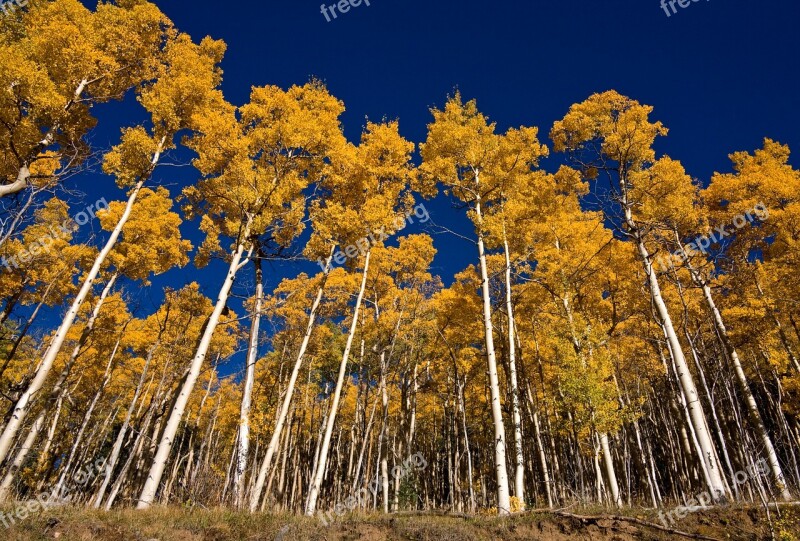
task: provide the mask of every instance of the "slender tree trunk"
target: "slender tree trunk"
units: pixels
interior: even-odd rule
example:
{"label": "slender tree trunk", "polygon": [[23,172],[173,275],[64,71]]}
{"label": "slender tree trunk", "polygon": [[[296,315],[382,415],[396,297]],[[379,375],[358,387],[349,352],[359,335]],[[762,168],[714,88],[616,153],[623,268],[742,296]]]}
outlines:
{"label": "slender tree trunk", "polygon": [[326,468],[328,451],[333,431],[349,358],[352,345],[358,324],[360,310],[366,287],[371,253],[369,249],[366,254],[362,276],[362,281],[354,310],[351,326],[340,365],[337,382],[332,401],[321,446],[316,468],[311,477],[311,482],[305,510],[306,516],[313,516],[316,510],[319,495]]}
{"label": "slender tree trunk", "polygon": [[138,384],[130,403],[124,420],[116,439],[110,455],[105,464],[105,472],[103,481],[94,499],[93,505],[94,509],[99,509],[101,505],[120,455],[127,431],[129,427],[134,408],[138,400],[145,381],[149,366],[152,360],[154,354],[160,345],[161,337],[164,329],[163,327],[156,342],[149,350]]}
{"label": "slender tree trunk", "polygon": [[791,362],[798,373],[800,373],[800,361],[794,351],[783,328],[783,326],[775,311],[771,305],[762,288],[757,276],[754,276],[754,281],[758,292],[763,301],[765,310],[768,312],[775,325],[782,343]]}
{"label": "slender tree trunk", "polygon": [[136,509],[148,509],[153,503],[172,448],[175,436],[182,420],[185,409],[200,373],[210,346],[212,338],[224,310],[237,273],[240,269],[240,262],[245,250],[245,242],[249,240],[250,226],[249,218],[241,236],[236,250],[232,255],[231,263],[225,280],[222,286],[214,309],[208,321],[188,374],[173,407],[161,438],[146,481],[139,498]]}
{"label": "slender tree trunk", "polygon": [[[371,440],[371,433],[374,421],[374,418],[378,403],[377,399],[373,404],[368,422],[365,427],[357,463],[355,470],[352,488],[352,492],[356,492],[358,487],[361,475],[361,468],[363,464],[364,457],[367,450],[367,445]],[[369,466],[367,466],[367,472],[368,470]]]}
{"label": "slender tree trunk", "polygon": [[[16,402],[13,414],[0,437],[0,464],[6,459],[12,443],[29,410],[31,402],[37,392],[41,390],[64,343],[68,333],[77,318],[80,308],[91,290],[104,262],[114,247],[124,227],[130,216],[138,195],[149,175],[147,175],[138,182],[130,194],[124,211],[105,245],[96,258],[94,264],[85,278],[82,286],[57,331],[33,379],[27,389]],[[157,165],[166,138],[162,138],[157,150],[151,161],[151,170]]]}
{"label": "slender tree trunk", "polygon": [[544,446],[542,440],[538,411],[533,413],[533,421],[536,441],[540,464],[542,468],[543,479],[543,483],[545,486],[546,495],[548,504],[548,508],[552,508],[554,503],[553,498],[549,470]]}
{"label": "slender tree trunk", "polygon": [[750,419],[757,436],[760,440],[769,465],[775,487],[780,493],[784,501],[791,501],[791,495],[787,487],[785,478],[773,443],[764,423],[740,360],[738,353],[731,340],[721,314],[713,298],[712,292],[708,284],[692,269],[693,275],[702,287],[705,300],[712,314],[718,335],[733,365],[740,391],[744,397]]}
{"label": "slender tree trunk", "polygon": [[[659,501],[655,492],[657,483],[651,473],[646,457],[646,454],[642,442],[641,430],[638,418],[630,422],[634,429],[634,440],[636,444],[637,454],[636,460],[645,478],[645,482],[649,490],[653,507],[658,509]],[[630,400],[626,401],[623,396],[616,373],[615,372],[613,379],[617,393],[619,403],[622,410],[630,407]]]}
{"label": "slender tree trunk", "polygon": [[[467,473],[469,504],[469,510],[472,514],[476,508],[476,504],[473,483],[473,462],[466,420],[466,414],[464,400],[464,388],[466,384],[466,374],[463,381],[458,384],[458,403],[462,424],[462,429],[464,436],[464,444],[467,457]],[[458,375],[456,372],[456,377],[458,381]]]}
{"label": "slender tree trunk", "polygon": [[321,303],[331,263],[331,256],[326,263],[324,273],[310,312],[305,334],[299,350],[278,416],[273,434],[261,465],[256,483],[252,492],[249,506],[251,513],[257,510],[263,489],[271,464],[273,457],[279,443],[281,435],[291,404],[296,384],[305,356],[315,324],[317,312]]}
{"label": "slender tree trunk", "polygon": [[515,323],[514,316],[512,298],[511,263],[508,241],[504,238],[504,249],[506,266],[505,271],[506,305],[508,324],[508,352],[510,388],[512,403],[512,417],[514,429],[516,469],[515,473],[515,494],[522,509],[517,509],[518,512],[525,509],[525,470],[523,444],[522,424],[520,410],[519,388],[516,361]]}
{"label": "slender tree trunk", "polygon": [[382,424],[379,441],[380,441],[381,463],[381,482],[383,501],[383,510],[384,514],[389,514],[389,475],[388,458],[389,450],[388,446],[389,418],[389,403],[386,379],[386,373],[387,369],[385,356],[385,352],[381,352],[380,359],[380,368],[379,391],[381,395],[382,411]]}
{"label": "slender tree trunk", "polygon": [[614,505],[620,509],[622,506],[622,500],[614,466],[612,455],[610,450],[608,434],[604,432],[599,435],[600,443],[604,459],[604,462]]}
{"label": "slender tree trunk", "polygon": [[[602,451],[607,474],[612,495],[613,504],[619,508],[623,507],[614,464],[610,451],[607,432],[599,433],[599,443]],[[569,294],[565,293],[564,297],[561,299],[566,313],[570,334],[574,349],[581,360],[584,369],[589,368],[585,356],[587,354],[576,332],[573,312]],[[587,355],[592,356],[591,348]],[[595,460],[597,460],[597,453],[595,453]]]}
{"label": "slender tree trunk", "polygon": [[237,462],[234,474],[234,498],[236,507],[241,508],[243,504],[245,474],[247,467],[250,439],[250,414],[255,376],[255,366],[258,359],[259,331],[263,299],[263,277],[260,250],[254,265],[255,271],[256,287],[255,304],[252,315],[249,345],[248,349],[246,375],[243,387],[243,395],[241,404],[239,433],[237,449]]}
{"label": "slender tree trunk", "polygon": [[27,456],[34,445],[37,436],[44,425],[46,416],[43,410],[35,421],[25,440],[20,446],[13,462],[10,466],[0,486],[0,502],[4,502],[8,500],[11,493],[11,487],[16,474],[20,469],[24,463]]}
{"label": "slender tree trunk", "polygon": [[[84,416],[82,423],[71,447],[70,452],[66,461],[63,465],[62,473],[57,484],[58,487],[62,487],[64,482],[76,456],[84,434],[94,412],[95,408],[111,378],[113,372],[112,367],[122,339],[122,335],[120,335],[107,364],[103,378],[99,388],[95,394]],[[125,329],[121,331],[124,333]]]}
{"label": "slender tree trunk", "polygon": [[107,511],[111,509],[124,484],[128,479],[128,472],[131,466],[143,449],[149,428],[156,410],[155,403],[147,412],[143,421],[142,426],[137,435],[132,446],[132,450],[122,467],[112,487],[104,508]]}
{"label": "slender tree trunk", "polygon": [[[714,502],[724,500],[728,495],[709,430],[703,406],[692,375],[689,369],[682,347],[675,330],[671,316],[661,293],[661,288],[647,248],[638,226],[632,217],[631,208],[626,199],[624,203],[626,220],[635,238],[636,246],[646,274],[651,296],[670,347],[677,373],[677,377],[686,398],[686,404],[698,444],[700,453],[699,459],[703,462],[708,474],[708,487]],[[621,181],[623,194],[627,188],[626,180]]]}
{"label": "slender tree trunk", "polygon": [[497,483],[498,515],[508,515],[511,511],[508,475],[506,460],[506,438],[502,412],[501,397],[493,333],[492,310],[487,261],[484,242],[483,225],[483,218],[480,198],[478,198],[474,207],[478,218],[478,247],[482,284],[483,318],[491,400],[491,409],[494,428],[494,441],[495,469]]}
{"label": "slender tree trunk", "polygon": [[[114,274],[106,285],[96,303],[91,314],[71,355],[50,394],[50,398],[58,401],[52,427],[48,433],[48,440],[41,450],[40,457],[40,465],[48,454],[55,432],[63,399],[62,391],[65,383],[86,342],[93,330],[101,309],[106,299],[116,282],[118,274]],[[48,409],[45,405],[29,431],[26,441],[31,440],[32,446],[43,424]],[[8,470],[8,475],[15,475],[17,470],[13,466]],[[0,486],[0,501],[5,496]]]}
{"label": "slender tree trunk", "polygon": [[711,288],[707,282],[691,264],[687,261],[687,267],[695,283],[702,289],[704,298],[712,316],[718,337],[726,351],[733,366],[739,388],[745,400],[750,420],[763,447],[763,451],[767,459],[775,486],[784,501],[790,501],[791,497],[773,442],[767,430],[751,389],[737,351],[731,340],[721,314],[715,302]]}

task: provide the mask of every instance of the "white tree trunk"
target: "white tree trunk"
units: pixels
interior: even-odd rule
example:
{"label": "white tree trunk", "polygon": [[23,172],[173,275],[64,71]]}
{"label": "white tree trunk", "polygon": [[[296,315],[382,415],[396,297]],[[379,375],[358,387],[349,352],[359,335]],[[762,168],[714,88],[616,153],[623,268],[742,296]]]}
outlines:
{"label": "white tree trunk", "polygon": [[111,454],[105,462],[103,481],[94,499],[93,508],[98,510],[101,505],[112,476],[114,470],[119,458],[124,441],[133,413],[134,408],[138,400],[145,381],[149,366],[155,352],[160,345],[160,336],[156,342],[150,349],[138,383],[132,399],[128,408],[125,419],[115,441]]}
{"label": "white tree trunk", "polygon": [[[464,445],[467,458],[467,474],[469,503],[469,509],[470,513],[474,513],[476,508],[475,494],[473,484],[473,463],[467,426],[464,394],[464,388],[466,385],[467,376],[465,375],[462,383],[457,382],[458,392],[458,406],[462,424],[462,430],[464,437]],[[458,381],[458,374],[456,373],[456,378]]]}
{"label": "white tree trunk", "polygon": [[241,508],[244,496],[244,483],[248,460],[250,432],[250,425],[249,421],[255,377],[255,366],[258,359],[259,332],[263,298],[263,278],[260,259],[257,259],[255,264],[256,274],[256,286],[255,305],[253,310],[247,359],[247,365],[241,406],[236,468],[234,474],[234,498],[236,507]]}
{"label": "white tree trunk", "polygon": [[95,394],[85,414],[79,430],[73,442],[68,458],[60,467],[62,472],[56,486],[62,487],[71,468],[83,440],[83,436],[88,426],[95,409],[106,387],[110,381],[113,373],[112,367],[122,339],[122,334],[117,341],[107,364],[101,385]]}
{"label": "white tree trunk", "polygon": [[312,475],[305,511],[306,516],[311,516],[315,513],[321,485],[326,468],[328,451],[346,374],[346,370],[354,337],[358,326],[358,318],[366,287],[371,251],[368,250],[365,259],[361,284],[354,311],[350,330],[341,362],[336,386],[328,417],[316,468]]}
{"label": "white tree trunk", "polygon": [[514,429],[516,467],[515,474],[515,494],[522,508],[514,511],[522,511],[525,507],[525,487],[524,482],[525,470],[519,394],[518,378],[516,364],[516,351],[515,324],[512,299],[511,283],[511,262],[508,241],[504,239],[504,247],[506,267],[505,271],[506,291],[506,306],[508,321],[508,339],[509,347],[508,351],[512,405],[512,418]]}
{"label": "white tree trunk", "polygon": [[249,507],[251,512],[256,512],[274,455],[280,440],[281,435],[291,404],[296,384],[305,356],[314,327],[318,309],[321,303],[327,276],[330,270],[331,257],[328,257],[323,278],[312,305],[305,334],[298,353],[292,373],[290,377],[283,402],[276,422],[276,426],[260,468],[257,480],[252,492]]}
{"label": "white tree trunk", "polygon": [[542,468],[543,479],[542,480],[545,486],[545,490],[549,508],[553,508],[553,498],[549,470],[545,450],[542,440],[538,411],[533,413],[533,420],[535,436],[540,464]]}
{"label": "white tree trunk", "polygon": [[[52,145],[55,138],[55,134],[59,128],[59,124],[55,123],[48,131],[44,138],[34,147],[25,163],[22,164],[18,172],[17,179],[9,184],[0,184],[0,198],[15,194],[23,190],[27,187],[30,176],[29,166],[31,161],[37,157],[42,152]],[[63,108],[64,113],[68,112],[73,105],[80,99],[89,82],[84,78],[78,85],[71,98]]]}
{"label": "white tree trunk", "polygon": [[622,504],[618,482],[616,476],[613,460],[610,449],[608,436],[605,432],[600,434],[600,442],[604,458],[604,462],[606,466],[606,473],[609,481],[609,485],[611,490],[613,502],[616,507],[621,508]]}
{"label": "white tree trunk", "polygon": [[22,466],[28,454],[33,447],[37,436],[44,425],[45,419],[45,410],[43,410],[35,421],[26,438],[19,448],[14,460],[3,479],[0,489],[0,502],[7,502],[11,493],[11,487],[16,474]]}
{"label": "white tree trunk", "polygon": [[214,309],[208,321],[188,374],[171,412],[165,427],[148,475],[137,504],[137,509],[147,509],[153,504],[179,427],[182,420],[185,409],[200,373],[210,346],[212,338],[228,299],[245,249],[245,244],[249,236],[250,225],[249,221],[240,239],[236,250],[232,255],[231,263],[225,280],[222,286]]}
{"label": "white tree trunk", "polygon": [[[45,354],[34,378],[26,390],[16,402],[13,413],[0,438],[0,464],[6,459],[12,443],[29,410],[35,394],[40,391],[44,384],[56,358],[62,347],[83,303],[91,290],[103,264],[115,245],[125,225],[129,218],[138,195],[147,179],[143,178],[136,185],[129,196],[125,210],[101,252],[97,256],[93,266],[85,277],[84,282],[62,322]],[[158,163],[165,139],[162,139],[157,151],[151,161],[153,168]]]}
{"label": "white tree trunk", "polygon": [[699,459],[708,471],[708,487],[714,503],[727,498],[729,494],[722,477],[722,472],[716,456],[716,451],[709,432],[706,416],[692,375],[689,370],[682,346],[675,331],[671,316],[662,295],[660,285],[640,228],[633,218],[632,208],[628,198],[628,180],[624,174],[619,177],[625,221],[633,238],[644,268],[650,290],[651,298],[655,306],[675,364],[678,379],[685,396],[688,410],[695,432],[700,451]]}
{"label": "white tree trunk", "polygon": [[[388,457],[389,449],[388,445],[389,431],[389,404],[388,391],[386,381],[386,374],[387,368],[386,364],[385,352],[381,352],[380,359],[380,372],[379,391],[381,395],[382,409],[382,426],[379,440],[381,459],[380,463],[381,467],[381,484],[383,500],[383,510],[384,514],[389,514],[389,478]],[[398,326],[399,324],[402,318],[398,318]]]}
{"label": "white tree trunk", "polygon": [[495,441],[494,445],[498,500],[498,515],[508,515],[511,511],[508,475],[506,461],[506,437],[502,414],[501,397],[493,333],[493,325],[491,317],[492,308],[491,303],[489,278],[482,227],[482,216],[480,199],[477,200],[475,209],[479,221],[478,228],[478,246],[482,284],[482,291],[485,339],[487,354],[492,417],[494,426]]}
{"label": "white tree trunk", "polygon": [[[659,282],[652,264],[648,250],[641,238],[637,236],[636,241],[638,251],[642,261],[649,285],[652,300],[657,310],[674,362],[678,379],[686,399],[686,404],[700,451],[700,459],[703,463],[708,474],[708,488],[715,503],[729,496],[722,478],[722,473],[716,457],[716,453],[710,435],[704,410],[692,375],[689,370],[683,350],[674,328],[672,320],[665,302],[662,296]],[[634,229],[639,234],[632,219],[630,209],[626,209],[627,221]]]}
{"label": "white tree trunk", "polygon": [[[114,274],[104,288],[88,320],[79,340],[53,388],[50,394],[51,399],[55,398],[57,402],[56,413],[51,427],[48,433],[48,439],[40,452],[39,465],[43,464],[49,452],[58,422],[63,399],[62,388],[68,377],[87,339],[93,330],[101,309],[106,299],[117,280],[118,275]],[[48,409],[45,405],[30,429],[25,441],[33,445],[44,422]],[[18,469],[15,465],[18,461],[22,463],[29,449],[24,450],[24,454],[20,457],[21,449],[15,458],[14,462],[7,472],[8,484],[9,488]],[[0,485],[0,502],[6,495]]]}
{"label": "white tree trunk", "polygon": [[774,445],[765,426],[736,349],[730,339],[721,314],[715,303],[710,286],[700,277],[696,270],[690,268],[693,277],[702,287],[705,299],[712,314],[718,333],[723,344],[728,353],[734,369],[740,389],[745,399],[751,421],[763,446],[763,451],[769,464],[775,486],[785,501],[790,501],[791,497]]}

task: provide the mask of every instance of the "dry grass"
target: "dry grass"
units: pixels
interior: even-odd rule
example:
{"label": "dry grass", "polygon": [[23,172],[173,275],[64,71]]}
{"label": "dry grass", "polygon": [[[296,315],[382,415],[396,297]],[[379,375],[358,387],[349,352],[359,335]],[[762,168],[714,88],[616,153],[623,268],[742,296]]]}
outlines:
{"label": "dry grass", "polygon": [[[227,511],[174,508],[158,508],[145,512],[126,510],[105,513],[72,508],[57,508],[32,517],[5,530],[0,523],[0,539],[11,541],[40,541],[57,539],[68,541],[290,541],[300,540],[321,541],[367,540],[462,541],[529,540],[566,541],[571,540],[658,541],[681,538],[643,526],[613,519],[583,521],[542,512],[529,513],[506,519],[487,517],[461,517],[426,515],[357,515],[346,517],[326,528],[319,520],[289,515],[260,514],[252,515]],[[750,540],[771,539],[763,511],[755,508],[725,508],[689,515],[675,527],[684,531],[725,540]],[[782,518],[773,517],[778,541],[800,541],[800,508],[784,508]],[[652,512],[629,510],[627,516],[654,522],[658,520]],[[597,509],[570,509],[577,515],[597,515],[601,511]]]}

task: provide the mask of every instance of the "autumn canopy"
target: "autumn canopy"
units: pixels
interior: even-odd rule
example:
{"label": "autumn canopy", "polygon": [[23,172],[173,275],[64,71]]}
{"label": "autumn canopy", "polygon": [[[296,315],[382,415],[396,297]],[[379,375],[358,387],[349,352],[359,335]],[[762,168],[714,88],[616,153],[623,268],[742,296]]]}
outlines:
{"label": "autumn canopy", "polygon": [[[657,118],[652,107],[614,91],[592,94],[541,129],[527,125],[500,131],[485,111],[456,91],[431,110],[425,141],[408,141],[398,120],[366,121],[359,140],[345,138],[341,118],[346,106],[317,79],[289,88],[254,86],[246,104],[232,104],[221,93],[224,42],[183,34],[152,2],[120,0],[89,9],[77,0],[37,1],[5,18],[0,36],[0,334],[0,501],[32,499],[42,486],[65,485],[96,457],[105,459],[98,475],[74,491],[74,502],[100,509],[192,504],[304,514],[442,509],[502,514],[576,503],[664,508],[703,492],[712,503],[790,500],[800,492],[800,172],[789,164],[789,148],[768,138],[756,149],[731,149],[730,167],[708,179],[694,179],[677,157],[657,153],[657,141],[668,136],[669,118]],[[120,126],[114,146],[100,149],[93,138],[107,103],[135,97],[141,115]],[[435,197],[448,197],[470,235],[461,235],[430,221],[396,231]],[[92,207],[93,228],[71,219],[94,201],[79,195],[86,178],[103,179],[107,205]],[[469,250],[474,263],[453,276],[437,276],[434,258],[451,250]],[[185,189],[168,180],[174,156],[184,156],[195,180]],[[184,283],[164,289],[153,282],[178,269]],[[276,260],[294,270],[279,282],[273,273]],[[760,475],[736,476],[758,464]],[[209,268],[224,268],[221,281]]]}

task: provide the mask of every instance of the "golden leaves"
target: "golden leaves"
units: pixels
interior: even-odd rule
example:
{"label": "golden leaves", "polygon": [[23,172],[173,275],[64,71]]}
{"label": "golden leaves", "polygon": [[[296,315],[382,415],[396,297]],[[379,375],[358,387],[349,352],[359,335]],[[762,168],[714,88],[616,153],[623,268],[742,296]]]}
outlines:
{"label": "golden leaves", "polygon": [[[188,253],[192,248],[191,242],[183,239],[179,227],[183,223],[178,214],[171,211],[174,203],[168,190],[160,188],[154,191],[144,187],[134,205],[130,217],[123,228],[121,241],[117,243],[110,257],[110,262],[118,271],[135,280],[143,280],[146,285],[149,274],[161,274],[177,266],[185,266],[188,262]],[[126,202],[112,202],[109,206],[109,210],[97,215],[104,229],[110,230],[115,227],[126,206]]]}
{"label": "golden leaves", "polygon": [[117,184],[121,187],[131,187],[143,178],[147,178],[152,170],[152,158],[158,148],[158,144],[146,131],[142,126],[123,129],[121,143],[115,146],[104,158],[103,169],[105,173],[115,175],[117,180]]}
{"label": "golden leaves", "polygon": [[155,81],[144,88],[139,99],[143,106],[151,113],[154,126],[154,137],[159,138],[166,135],[169,139],[178,131],[192,125],[197,115],[205,113],[206,109],[221,105],[222,97],[217,88],[221,82],[221,71],[218,65],[222,60],[226,46],[224,42],[205,38],[196,46],[187,34],[179,34],[176,38],[168,42],[165,49],[163,61],[159,66]]}
{"label": "golden leaves", "polygon": [[237,238],[247,223],[254,238],[270,232],[279,245],[288,245],[304,228],[305,201],[304,190],[322,176],[330,152],[343,142],[338,119],[344,108],[321,84],[313,82],[301,87],[293,87],[287,91],[274,87],[253,88],[250,103],[240,108],[241,120],[237,120],[230,107],[212,115],[209,121],[198,121],[196,127],[200,133],[189,142],[199,156],[195,163],[205,176],[202,181],[185,192],[193,214],[207,214],[221,234]]}
{"label": "golden leaves", "polygon": [[668,131],[660,122],[650,123],[649,116],[653,108],[641,104],[614,91],[610,91],[593,95],[584,102],[572,106],[566,116],[554,124],[550,134],[556,151],[561,152],[568,150],[577,151],[593,141],[600,141],[600,151],[610,159],[629,168],[636,169],[653,162],[654,154],[652,147],[656,137],[666,135]]}

